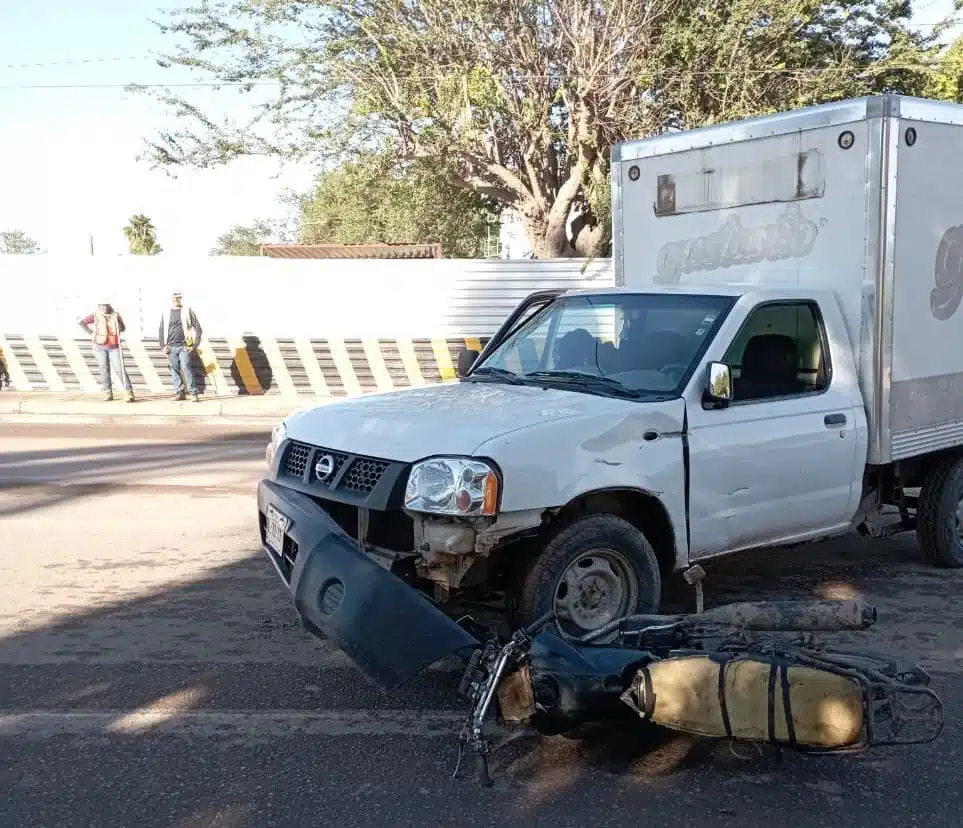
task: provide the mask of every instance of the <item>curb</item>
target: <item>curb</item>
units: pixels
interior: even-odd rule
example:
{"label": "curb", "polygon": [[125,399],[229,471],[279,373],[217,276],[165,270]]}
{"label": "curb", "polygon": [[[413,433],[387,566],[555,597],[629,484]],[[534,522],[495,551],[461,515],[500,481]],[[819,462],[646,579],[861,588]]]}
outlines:
{"label": "curb", "polygon": [[[133,404],[65,401],[61,403],[19,399],[7,400],[0,398],[0,423],[17,424],[85,424],[176,425],[198,424],[205,425],[239,425],[272,427],[290,413],[305,406],[294,404],[273,410],[239,414],[236,400],[206,400],[198,407],[181,407],[179,403],[162,402],[166,409],[156,410],[157,401],[145,400]],[[120,410],[107,410],[109,406],[117,406]]]}
{"label": "curb", "polygon": [[247,417],[232,415],[203,417],[196,415],[96,415],[65,413],[64,414],[0,413],[0,424],[17,425],[119,425],[142,426],[184,426],[188,425],[206,427],[242,426],[271,429],[283,418],[281,416],[271,418],[252,416]]}

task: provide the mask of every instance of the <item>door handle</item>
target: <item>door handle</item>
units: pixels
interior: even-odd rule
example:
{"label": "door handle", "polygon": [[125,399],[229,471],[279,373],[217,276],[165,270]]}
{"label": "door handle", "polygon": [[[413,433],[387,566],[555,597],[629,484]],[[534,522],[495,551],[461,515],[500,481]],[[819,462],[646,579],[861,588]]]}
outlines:
{"label": "door handle", "polygon": [[836,413],[832,414],[828,414],[824,416],[824,423],[827,427],[842,426],[846,425],[847,421],[846,415],[843,413]]}

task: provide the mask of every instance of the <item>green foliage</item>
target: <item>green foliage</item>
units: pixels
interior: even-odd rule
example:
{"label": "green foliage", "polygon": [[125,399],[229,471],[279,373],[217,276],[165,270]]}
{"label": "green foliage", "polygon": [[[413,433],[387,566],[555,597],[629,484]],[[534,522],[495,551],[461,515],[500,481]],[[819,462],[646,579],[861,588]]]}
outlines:
{"label": "green foliage", "polygon": [[215,245],[210,251],[210,255],[245,256],[259,256],[261,245],[268,243],[276,234],[273,225],[269,222],[259,219],[249,226],[241,225],[235,225],[217,238]]}
{"label": "green foliage", "polygon": [[420,164],[398,165],[389,155],[365,153],[320,176],[313,191],[301,204],[301,242],[353,244],[372,243],[439,243],[447,257],[481,257],[485,255],[485,242],[496,219],[496,213],[487,207],[480,196],[471,190],[453,185],[448,177]]}
{"label": "green foliage", "polygon": [[[395,160],[444,171],[455,184],[522,213],[538,256],[556,256],[604,252],[609,243],[608,157],[614,142],[870,93],[891,92],[953,96],[959,89],[949,57],[938,71],[940,26],[926,36],[909,29],[912,7],[906,0],[607,0],[198,0],[198,6],[173,12],[161,29],[182,45],[166,62],[188,67],[257,99],[251,123],[216,122],[184,98],[164,93],[180,126],[150,144],[153,160],[166,167],[215,165],[248,153],[329,160],[388,147]],[[573,216],[574,235],[566,237],[566,222]]]}
{"label": "green foliage", "polygon": [[30,237],[24,231],[17,229],[6,231],[0,231],[0,254],[37,254],[43,252],[40,247],[39,243]]}
{"label": "green foliage", "polygon": [[931,74],[925,92],[926,96],[950,102],[963,102],[963,36],[952,43],[942,55],[937,70]]}
{"label": "green foliage", "polygon": [[163,249],[157,242],[157,234],[152,222],[148,217],[142,214],[132,216],[129,220],[128,225],[123,228],[123,232],[128,242],[129,252],[133,255],[158,255]]}

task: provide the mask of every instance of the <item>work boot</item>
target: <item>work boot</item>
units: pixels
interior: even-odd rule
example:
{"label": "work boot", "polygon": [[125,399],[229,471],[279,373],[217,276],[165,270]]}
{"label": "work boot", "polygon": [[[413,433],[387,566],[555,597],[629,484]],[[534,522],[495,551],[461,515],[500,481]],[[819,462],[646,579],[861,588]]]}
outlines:
{"label": "work boot", "polygon": [[131,403],[135,401],[134,391],[130,390],[126,392],[126,402]]}
{"label": "work boot", "polygon": [[185,394],[182,390],[181,392],[177,392],[174,396],[174,400],[179,401],[184,401],[186,398]]}
{"label": "work boot", "polygon": [[104,395],[104,401],[111,401],[113,400],[113,396],[112,391],[106,391]]}

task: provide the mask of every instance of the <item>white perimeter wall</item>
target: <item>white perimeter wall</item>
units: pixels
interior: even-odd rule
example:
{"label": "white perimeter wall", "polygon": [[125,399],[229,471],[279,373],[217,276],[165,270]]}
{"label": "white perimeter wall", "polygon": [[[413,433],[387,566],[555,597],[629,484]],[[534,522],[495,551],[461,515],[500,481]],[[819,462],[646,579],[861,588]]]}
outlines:
{"label": "white perimeter wall", "polygon": [[92,312],[104,296],[125,316],[130,337],[155,336],[160,313],[168,305],[171,291],[178,288],[199,316],[206,335],[225,337],[254,333],[261,337],[311,338],[315,337],[392,338],[435,336],[490,336],[522,298],[536,289],[552,287],[575,289],[613,285],[612,260],[412,260],[280,260],[257,257],[212,257],[183,259],[162,255],[155,257],[76,257],[0,255],[0,334],[83,337],[76,325],[77,319]]}

